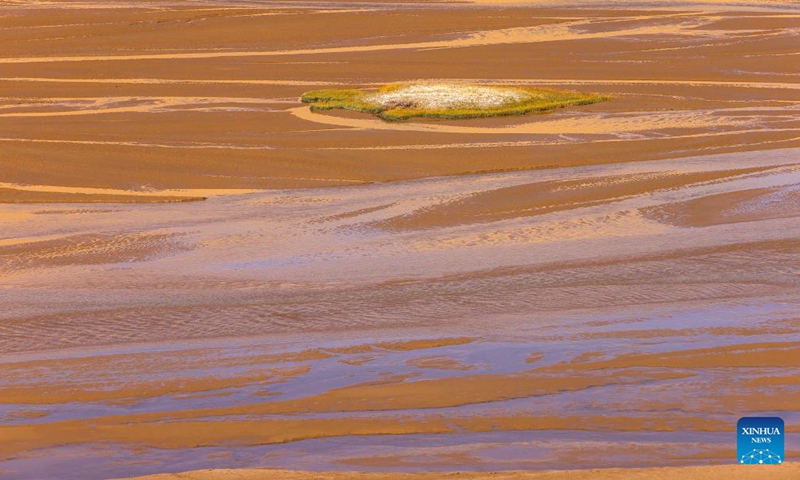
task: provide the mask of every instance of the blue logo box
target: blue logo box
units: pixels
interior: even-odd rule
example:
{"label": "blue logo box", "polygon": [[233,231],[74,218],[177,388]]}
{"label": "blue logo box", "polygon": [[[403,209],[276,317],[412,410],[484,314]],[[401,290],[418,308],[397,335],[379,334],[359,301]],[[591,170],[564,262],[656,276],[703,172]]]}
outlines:
{"label": "blue logo box", "polygon": [[785,458],[785,436],[784,421],[778,417],[742,417],[737,424],[737,454],[739,463],[756,465],[763,464],[775,465],[783,463]]}

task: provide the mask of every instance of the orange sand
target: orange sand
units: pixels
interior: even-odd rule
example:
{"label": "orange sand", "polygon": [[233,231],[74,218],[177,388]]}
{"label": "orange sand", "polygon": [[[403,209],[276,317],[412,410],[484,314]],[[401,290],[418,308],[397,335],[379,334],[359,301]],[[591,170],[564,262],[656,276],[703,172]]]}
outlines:
{"label": "orange sand", "polygon": [[[789,1],[606,2],[575,1],[576,9],[554,0],[449,2],[291,2],[287,4],[153,1],[69,2],[0,2],[0,420],[0,472],[44,478],[56,472],[133,477],[139,461],[171,470],[171,463],[193,458],[221,467],[234,466],[232,452],[251,457],[243,463],[305,469],[458,470],[465,465],[487,470],[724,464],[735,456],[727,437],[739,416],[762,412],[797,412],[799,394],[800,266],[800,78],[797,73],[799,16]],[[364,87],[421,79],[608,93],[614,101],[537,115],[464,121],[383,122],[352,112],[313,113],[297,99],[305,90]],[[773,470],[731,467],[492,474],[491,478],[706,479],[797,478],[798,465],[789,463]],[[243,471],[188,472],[178,478],[450,478],[451,474],[420,475]],[[623,438],[633,457],[607,455],[607,444]],[[506,460],[506,447],[531,452],[530,458]],[[60,464],[79,454],[80,466]],[[329,457],[312,453],[322,442]]]}

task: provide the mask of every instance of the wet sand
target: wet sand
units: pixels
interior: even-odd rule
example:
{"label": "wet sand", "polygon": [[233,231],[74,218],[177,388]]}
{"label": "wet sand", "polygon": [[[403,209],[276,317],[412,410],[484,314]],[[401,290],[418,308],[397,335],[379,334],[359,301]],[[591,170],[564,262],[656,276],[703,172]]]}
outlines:
{"label": "wet sand", "polygon": [[800,467],[796,464],[787,464],[778,469],[771,469],[767,472],[757,469],[744,469],[736,467],[698,467],[643,469],[616,469],[584,471],[476,473],[440,474],[386,474],[320,473],[267,470],[211,470],[182,473],[178,475],[170,474],[136,477],[140,480],[167,480],[174,479],[197,480],[260,480],[265,479],[288,480],[304,480],[309,479],[324,480],[387,480],[391,479],[408,480],[438,480],[452,478],[472,480],[575,480],[584,479],[607,480],[677,480],[689,478],[702,480],[703,479],[726,478],[733,480],[757,479],[768,478],[778,480],[795,478],[800,472]]}
{"label": "wet sand", "polygon": [[[398,473],[515,471],[490,478],[766,478],[761,470],[735,466],[735,420],[745,415],[778,415],[787,422],[787,460],[800,455],[800,350],[800,74],[797,70],[800,12],[792,2],[572,2],[482,0],[470,3],[322,2],[0,2],[0,392],[0,473],[6,478],[111,478],[205,469],[274,468],[292,472],[200,471],[180,478],[316,478],[319,470],[328,478],[396,478]],[[319,88],[363,88],[419,78],[546,87],[609,94],[609,102],[514,118],[388,123],[354,112],[311,113],[298,95]],[[787,463],[773,471],[794,479],[798,464]],[[579,469],[571,473],[517,472]]]}

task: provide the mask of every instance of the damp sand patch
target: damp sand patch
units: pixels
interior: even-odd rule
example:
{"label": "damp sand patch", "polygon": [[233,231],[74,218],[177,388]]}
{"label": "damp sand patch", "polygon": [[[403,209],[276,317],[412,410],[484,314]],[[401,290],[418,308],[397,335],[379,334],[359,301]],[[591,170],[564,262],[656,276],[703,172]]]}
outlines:
{"label": "damp sand patch", "polygon": [[585,105],[610,100],[608,96],[604,95],[526,87],[492,86],[433,83],[389,84],[375,91],[352,89],[330,89],[307,92],[301,96],[301,102],[309,103],[312,111],[316,112],[337,109],[351,110],[372,114],[386,121],[399,121],[417,117],[448,119],[478,118],[511,115],[522,115],[534,112],[542,112],[570,106]]}

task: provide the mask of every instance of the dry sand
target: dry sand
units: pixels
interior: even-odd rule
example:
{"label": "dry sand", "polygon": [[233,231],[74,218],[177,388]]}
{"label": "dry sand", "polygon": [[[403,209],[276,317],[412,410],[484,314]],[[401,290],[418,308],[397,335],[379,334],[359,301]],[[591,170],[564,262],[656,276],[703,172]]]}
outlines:
{"label": "dry sand", "polygon": [[[92,479],[211,468],[271,467],[299,473],[215,471],[207,478],[404,478],[398,472],[581,469],[571,473],[508,473],[490,478],[768,478],[797,477],[797,463],[764,470],[734,466],[733,427],[741,415],[770,413],[786,418],[788,461],[797,458],[800,336],[800,88],[797,5],[790,1],[576,2],[490,0],[473,2],[184,2],[127,0],[115,2],[0,2],[0,474],[8,478]],[[613,101],[517,118],[388,123],[354,112],[311,113],[298,95],[319,88],[362,88],[417,79],[503,85],[525,85],[610,94]],[[593,468],[669,466],[698,468],[594,472]],[[371,471],[379,474],[314,474],[301,471]],[[202,472],[166,478],[206,478]]]}

